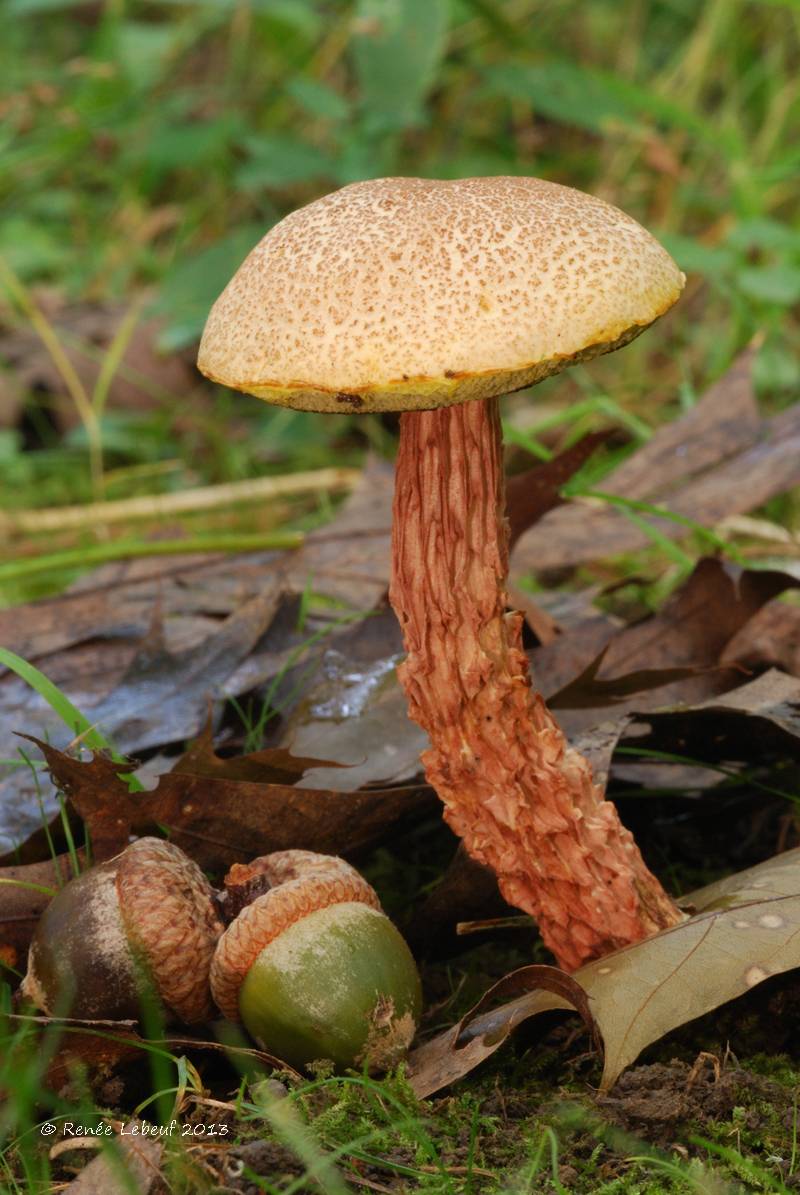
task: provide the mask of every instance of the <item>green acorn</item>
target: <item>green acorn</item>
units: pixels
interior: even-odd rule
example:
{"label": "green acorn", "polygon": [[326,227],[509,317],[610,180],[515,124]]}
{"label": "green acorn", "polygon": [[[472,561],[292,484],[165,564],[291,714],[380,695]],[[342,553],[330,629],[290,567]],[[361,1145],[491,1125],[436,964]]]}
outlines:
{"label": "green acorn", "polygon": [[249,899],[219,940],[211,966],[211,988],[217,1004],[229,1019],[240,1020],[264,1049],[298,1068],[317,1060],[332,1060],[338,1069],[367,1066],[371,1071],[387,1070],[404,1056],[413,1038],[421,1008],[421,986],[414,960],[402,936],[382,911],[375,891],[356,871],[341,859],[295,850],[266,855],[246,867],[234,866],[225,881],[231,903]]}

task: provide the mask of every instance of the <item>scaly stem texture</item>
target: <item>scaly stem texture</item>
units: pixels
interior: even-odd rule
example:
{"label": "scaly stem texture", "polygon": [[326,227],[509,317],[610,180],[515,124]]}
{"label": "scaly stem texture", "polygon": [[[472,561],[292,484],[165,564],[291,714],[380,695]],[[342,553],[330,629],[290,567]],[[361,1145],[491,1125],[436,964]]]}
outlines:
{"label": "scaly stem texture", "polygon": [[403,414],[396,475],[391,600],[402,626],[408,655],[399,671],[412,718],[428,732],[432,747],[421,757],[429,781],[445,804],[445,817],[473,857],[495,870],[504,899],[536,917],[545,943],[567,970],[678,922],[682,916],[645,865],[630,833],[594,781],[588,761],[572,748],[530,682],[527,658],[521,644],[522,615],[505,612],[508,540],[505,520],[502,437],[496,400],[480,400],[443,409]]}

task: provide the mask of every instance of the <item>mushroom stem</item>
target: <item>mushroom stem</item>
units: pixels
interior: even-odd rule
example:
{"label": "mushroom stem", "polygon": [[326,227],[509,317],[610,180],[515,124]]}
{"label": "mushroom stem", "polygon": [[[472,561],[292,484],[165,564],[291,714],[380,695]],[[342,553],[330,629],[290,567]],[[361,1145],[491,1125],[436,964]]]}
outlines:
{"label": "mushroom stem", "polygon": [[531,683],[521,640],[522,615],[506,612],[508,533],[505,519],[502,438],[497,399],[472,401],[439,410],[403,413],[396,471],[391,601],[401,623],[408,655],[399,670],[412,718],[428,732],[432,746],[421,756],[427,778],[445,804],[445,818],[474,858],[495,870],[503,897],[536,918],[544,941],[566,970],[679,922],[681,914],[644,863],[632,837],[593,779],[589,762],[571,747]]}

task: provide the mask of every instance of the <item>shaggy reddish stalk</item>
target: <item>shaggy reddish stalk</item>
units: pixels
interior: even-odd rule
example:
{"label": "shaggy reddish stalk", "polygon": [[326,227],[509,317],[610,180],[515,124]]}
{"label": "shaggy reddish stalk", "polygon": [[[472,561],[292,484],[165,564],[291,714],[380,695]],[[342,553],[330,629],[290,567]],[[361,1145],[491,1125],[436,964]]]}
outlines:
{"label": "shaggy reddish stalk", "polygon": [[401,623],[408,655],[399,672],[413,719],[427,731],[432,746],[422,757],[426,775],[445,805],[445,818],[475,859],[493,868],[505,899],[534,916],[546,944],[567,970],[678,922],[682,916],[645,865],[629,831],[623,827],[613,806],[594,782],[588,761],[572,748],[531,683],[521,641],[522,615],[505,612],[508,540],[504,511],[502,440],[497,401],[491,398],[426,412],[403,413],[396,473],[391,601]]}

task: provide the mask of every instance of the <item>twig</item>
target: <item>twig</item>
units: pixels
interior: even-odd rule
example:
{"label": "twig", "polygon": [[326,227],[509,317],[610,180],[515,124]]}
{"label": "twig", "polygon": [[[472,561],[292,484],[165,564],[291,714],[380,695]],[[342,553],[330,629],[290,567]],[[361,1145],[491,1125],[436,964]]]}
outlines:
{"label": "twig", "polygon": [[83,528],[143,519],[160,519],[182,514],[193,513],[317,491],[351,489],[361,475],[360,470],[352,468],[327,468],[318,470],[196,488],[170,494],[147,496],[74,506],[0,513],[0,537],[18,536]]}

